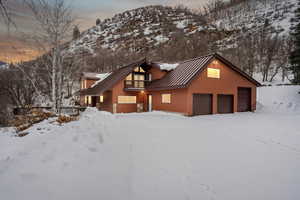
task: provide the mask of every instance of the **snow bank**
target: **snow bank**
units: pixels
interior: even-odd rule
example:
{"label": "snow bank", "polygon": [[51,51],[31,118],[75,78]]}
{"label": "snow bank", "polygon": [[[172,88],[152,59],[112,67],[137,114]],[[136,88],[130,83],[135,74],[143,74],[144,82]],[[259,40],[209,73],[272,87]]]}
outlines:
{"label": "snow bank", "polygon": [[258,110],[260,112],[276,112],[287,113],[296,112],[300,113],[300,86],[273,86],[271,87],[262,87],[258,88],[257,94]]}

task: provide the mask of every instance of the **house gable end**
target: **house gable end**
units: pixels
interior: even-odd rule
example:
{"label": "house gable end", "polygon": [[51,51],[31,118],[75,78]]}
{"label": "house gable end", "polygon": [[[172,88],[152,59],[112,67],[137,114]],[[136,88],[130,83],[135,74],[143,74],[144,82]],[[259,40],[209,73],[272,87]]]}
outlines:
{"label": "house gable end", "polygon": [[[219,64],[213,64],[214,60],[215,61],[219,62],[222,66],[224,66],[228,68],[239,75],[242,78],[246,80],[255,86],[259,87],[261,84],[246,73],[239,68],[234,65],[226,59],[221,56],[218,54],[214,54],[213,57],[210,58],[195,74],[187,83],[185,86],[185,87],[189,87],[193,80],[200,76],[200,74],[205,72],[206,74],[206,76],[208,76],[207,68],[214,69],[216,69],[216,66]],[[222,79],[222,72],[220,69],[220,79]],[[209,78],[211,78],[212,77],[207,77]]]}

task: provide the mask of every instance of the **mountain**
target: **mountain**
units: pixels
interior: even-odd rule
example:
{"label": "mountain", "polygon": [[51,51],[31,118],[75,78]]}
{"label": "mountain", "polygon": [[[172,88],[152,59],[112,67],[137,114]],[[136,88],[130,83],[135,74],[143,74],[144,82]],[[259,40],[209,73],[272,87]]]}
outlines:
{"label": "mountain", "polygon": [[116,15],[112,18],[106,19],[96,26],[82,33],[80,38],[70,43],[69,50],[73,53],[82,53],[93,54],[97,48],[109,49],[115,51],[122,49],[127,49],[135,52],[139,48],[151,48],[170,41],[176,34],[181,33],[187,35],[195,33],[196,31],[211,30],[217,30],[214,26],[207,25],[201,16],[193,13],[186,9],[160,6],[149,6],[127,11]]}
{"label": "mountain", "polygon": [[128,51],[147,51],[150,49],[156,48],[160,45],[170,43],[177,37],[181,38],[186,37],[188,38],[197,35],[201,40],[201,34],[207,34],[214,35],[213,39],[216,44],[229,45],[237,38],[240,32],[256,32],[263,26],[267,24],[272,32],[283,36],[288,34],[290,27],[290,21],[294,14],[293,13],[296,4],[296,0],[240,0],[236,4],[215,10],[209,14],[201,15],[192,12],[187,9],[178,7],[153,6],[149,6],[127,11],[116,15],[110,19],[106,19],[99,24],[83,32],[79,38],[73,41],[68,44],[68,52],[74,54],[80,54],[94,55],[97,49],[108,49],[114,51],[125,49]]}

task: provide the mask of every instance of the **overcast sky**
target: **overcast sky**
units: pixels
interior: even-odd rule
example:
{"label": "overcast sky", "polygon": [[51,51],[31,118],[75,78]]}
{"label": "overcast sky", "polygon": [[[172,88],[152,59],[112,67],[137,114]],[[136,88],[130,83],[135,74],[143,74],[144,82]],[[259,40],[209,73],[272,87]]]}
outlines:
{"label": "overcast sky", "polygon": [[87,27],[94,24],[95,19],[98,18],[105,19],[103,18],[111,17],[115,14],[128,10],[148,5],[173,5],[182,4],[191,8],[198,8],[208,0],[72,0],[71,3],[78,18],[82,19],[81,22],[83,23],[82,26]]}

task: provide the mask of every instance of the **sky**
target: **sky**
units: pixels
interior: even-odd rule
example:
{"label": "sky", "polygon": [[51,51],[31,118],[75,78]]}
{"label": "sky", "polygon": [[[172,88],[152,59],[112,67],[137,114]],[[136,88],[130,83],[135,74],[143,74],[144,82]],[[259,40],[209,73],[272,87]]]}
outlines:
{"label": "sky", "polygon": [[[193,9],[197,9],[210,0],[66,0],[68,4],[72,7],[76,20],[77,25],[79,25],[81,31],[89,28],[93,26],[97,18],[103,19],[112,17],[116,14],[129,10],[149,5],[162,5],[175,6],[181,4]],[[9,0],[9,7],[14,17],[17,26],[17,30],[13,29],[8,34],[6,26],[0,18],[0,60],[8,62],[14,62],[30,60],[39,54],[32,48],[32,44],[25,43],[22,39],[23,33],[31,33],[35,31],[35,22],[31,16],[29,10],[24,5],[21,0]]]}
{"label": "sky", "polygon": [[207,0],[71,0],[71,4],[74,8],[76,14],[82,23],[81,26],[85,27],[89,27],[90,23],[94,24],[95,19],[99,18],[104,19],[112,16],[118,13],[128,10],[149,5],[169,5],[173,6],[175,5],[182,4],[188,7],[193,8],[198,8],[202,6]]}

